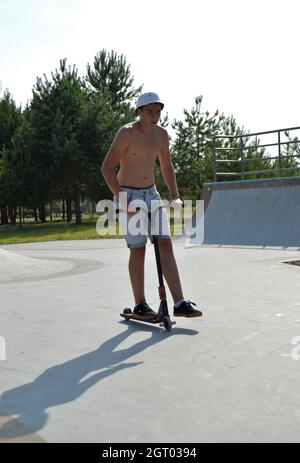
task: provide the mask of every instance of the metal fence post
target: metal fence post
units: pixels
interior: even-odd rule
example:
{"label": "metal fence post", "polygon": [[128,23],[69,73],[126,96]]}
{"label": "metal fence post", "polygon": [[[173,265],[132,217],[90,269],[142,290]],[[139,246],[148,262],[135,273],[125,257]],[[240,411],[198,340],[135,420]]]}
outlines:
{"label": "metal fence post", "polygon": [[241,178],[244,179],[244,158],[243,145],[243,141],[242,137],[240,137],[240,141],[241,145],[240,149],[241,163]]}
{"label": "metal fence post", "polygon": [[216,167],[216,154],[215,145],[216,141],[215,137],[213,137],[212,142],[212,149],[213,165],[213,174],[214,182],[217,182]]}
{"label": "metal fence post", "polygon": [[283,176],[282,175],[282,163],[281,148],[281,144],[280,131],[278,131],[278,147],[279,163],[279,177]]}

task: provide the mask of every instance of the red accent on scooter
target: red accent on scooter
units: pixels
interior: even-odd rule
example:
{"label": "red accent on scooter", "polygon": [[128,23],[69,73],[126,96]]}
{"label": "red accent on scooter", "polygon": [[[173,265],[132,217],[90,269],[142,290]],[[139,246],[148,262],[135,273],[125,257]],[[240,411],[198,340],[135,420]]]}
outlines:
{"label": "red accent on scooter", "polygon": [[166,292],[164,287],[162,286],[163,287],[158,287],[159,294],[160,300],[166,299]]}

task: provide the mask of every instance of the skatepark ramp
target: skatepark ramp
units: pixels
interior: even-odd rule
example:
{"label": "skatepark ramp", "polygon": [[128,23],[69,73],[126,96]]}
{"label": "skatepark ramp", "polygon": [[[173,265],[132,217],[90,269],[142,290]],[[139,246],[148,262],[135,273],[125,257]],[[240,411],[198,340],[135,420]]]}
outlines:
{"label": "skatepark ramp", "polygon": [[52,261],[50,260],[27,257],[0,248],[0,283],[11,281],[19,281],[23,279],[42,277],[56,274],[60,272],[65,272],[69,271],[74,267],[71,263],[63,261]]}
{"label": "skatepark ramp", "polygon": [[[296,247],[300,247],[300,177],[285,177],[279,178],[225,182],[205,183],[201,198],[204,202],[204,244],[229,245]],[[191,240],[191,244],[197,244]]]}

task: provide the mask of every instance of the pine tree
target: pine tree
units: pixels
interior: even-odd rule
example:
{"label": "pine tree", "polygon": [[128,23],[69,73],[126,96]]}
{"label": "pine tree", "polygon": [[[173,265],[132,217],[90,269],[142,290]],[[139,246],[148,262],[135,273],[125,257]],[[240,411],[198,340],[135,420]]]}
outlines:
{"label": "pine tree", "polygon": [[135,77],[131,76],[130,65],[126,64],[126,59],[122,54],[120,55],[113,51],[109,52],[103,49],[95,56],[93,68],[88,63],[86,81],[92,93],[98,93],[105,97],[109,102],[113,109],[117,108],[121,105],[128,104],[141,92],[142,87],[134,88],[133,83]]}
{"label": "pine tree", "polygon": [[17,107],[15,102],[12,96],[8,90],[6,90],[0,100],[0,217],[1,215],[0,225],[4,225],[8,224],[7,204],[4,199],[7,192],[5,190],[3,180],[4,169],[2,160],[4,153],[11,149],[13,137],[16,131],[22,123],[22,112],[20,107]]}
{"label": "pine tree", "polygon": [[60,61],[60,67],[51,74],[51,81],[45,75],[43,79],[39,78],[33,91],[33,97],[30,108],[30,117],[33,130],[32,148],[36,164],[40,166],[40,170],[43,174],[43,181],[39,187],[44,204],[60,195],[70,204],[73,199],[75,203],[76,217],[76,225],[81,224],[80,200],[81,192],[81,185],[85,180],[85,169],[87,161],[85,153],[80,142],[80,135],[82,128],[82,117],[87,100],[87,93],[75,67],[67,66],[66,59]]}
{"label": "pine tree", "polygon": [[[271,166],[264,158],[264,150],[254,147],[260,141],[256,139],[250,143],[244,127],[239,127],[233,116],[227,117],[217,109],[212,115],[207,111],[201,112],[202,95],[195,99],[195,106],[189,111],[184,109],[184,121],[175,120],[172,125],[175,132],[175,140],[172,144],[171,151],[179,188],[183,197],[198,199],[204,182],[213,181],[213,138],[217,136],[226,136],[226,138],[216,138],[215,148],[219,149],[217,169],[224,173],[223,177],[217,177],[222,181],[232,179],[227,174],[235,172],[258,170]],[[241,162],[244,155],[246,160],[251,158],[251,162]],[[235,162],[219,162],[223,160],[226,161],[230,160]],[[240,151],[243,147],[243,157]],[[235,135],[239,138],[230,138]],[[258,161],[253,160],[258,157]]]}

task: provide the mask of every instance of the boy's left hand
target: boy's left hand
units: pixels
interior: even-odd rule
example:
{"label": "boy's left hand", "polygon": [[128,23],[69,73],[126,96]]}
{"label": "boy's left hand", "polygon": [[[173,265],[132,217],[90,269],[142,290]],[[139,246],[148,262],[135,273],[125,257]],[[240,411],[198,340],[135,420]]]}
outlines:
{"label": "boy's left hand", "polygon": [[172,200],[170,204],[170,207],[174,207],[172,208],[177,209],[182,208],[183,204],[183,203],[180,198],[175,198],[177,199]]}

